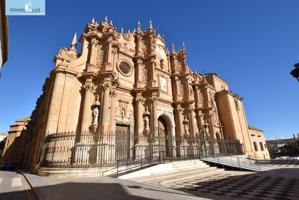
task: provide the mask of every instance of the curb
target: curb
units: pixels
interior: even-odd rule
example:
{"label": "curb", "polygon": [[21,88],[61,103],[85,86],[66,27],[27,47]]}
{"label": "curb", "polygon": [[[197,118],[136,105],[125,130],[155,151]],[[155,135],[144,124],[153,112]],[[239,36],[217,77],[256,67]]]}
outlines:
{"label": "curb", "polygon": [[31,184],[26,176],[22,171],[18,170],[16,170],[17,173],[23,176],[23,177],[28,185],[30,190],[31,190],[32,194],[31,192],[32,195],[31,195],[33,198],[33,200],[39,200],[38,196],[34,188]]}

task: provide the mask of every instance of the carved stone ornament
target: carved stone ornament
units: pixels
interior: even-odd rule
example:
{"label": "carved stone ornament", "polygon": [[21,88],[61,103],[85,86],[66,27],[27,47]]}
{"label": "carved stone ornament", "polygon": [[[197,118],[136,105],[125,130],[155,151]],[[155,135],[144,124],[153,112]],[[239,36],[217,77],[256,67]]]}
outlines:
{"label": "carved stone ornament", "polygon": [[58,58],[64,59],[68,61],[75,60],[77,56],[77,53],[73,51],[71,51],[67,48],[62,48],[60,49],[59,50],[59,51],[57,55]]}
{"label": "carved stone ornament", "polygon": [[92,92],[94,88],[92,83],[85,83],[85,86],[84,84],[83,89],[87,92]]}

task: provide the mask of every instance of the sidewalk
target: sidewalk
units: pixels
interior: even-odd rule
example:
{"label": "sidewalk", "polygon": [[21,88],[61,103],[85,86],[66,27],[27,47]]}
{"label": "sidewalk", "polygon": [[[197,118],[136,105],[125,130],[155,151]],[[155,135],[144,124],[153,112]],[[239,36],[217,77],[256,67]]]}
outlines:
{"label": "sidewalk", "polygon": [[81,200],[86,199],[91,200],[95,199],[99,200],[103,199],[104,200],[127,200],[131,199],[135,200],[139,199],[144,200],[150,199],[173,200],[183,200],[208,199],[194,196],[188,193],[167,188],[166,187],[156,186],[139,183],[108,177],[95,177],[69,178],[43,177],[31,174],[24,173],[24,174],[32,186],[39,200],[63,200],[67,199],[76,200]]}

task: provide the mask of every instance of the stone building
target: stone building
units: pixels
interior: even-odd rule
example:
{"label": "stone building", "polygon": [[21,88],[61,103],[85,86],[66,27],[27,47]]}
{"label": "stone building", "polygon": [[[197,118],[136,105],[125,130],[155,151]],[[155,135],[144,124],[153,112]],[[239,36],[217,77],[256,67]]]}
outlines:
{"label": "stone building", "polygon": [[14,163],[17,165],[20,163],[24,149],[24,145],[23,143],[26,130],[26,126],[30,120],[29,116],[15,121],[15,123],[11,125],[5,140],[3,152],[2,157],[0,161],[1,162],[9,161]]}
{"label": "stone building", "polygon": [[229,90],[229,84],[214,73],[208,74],[202,74],[192,71],[186,62],[186,50],[184,46],[179,51],[172,46],[172,51],[168,50],[164,38],[156,32],[151,22],[146,30],[141,30],[139,21],[136,31],[118,32],[111,22],[106,19],[99,23],[93,19],[85,28],[80,38],[82,45],[78,52],[77,35],[73,38],[70,48],[61,48],[55,58],[55,65],[43,87],[43,92],[37,102],[36,107],[32,114],[26,135],[26,147],[23,165],[36,172],[44,167],[50,168],[71,167],[94,167],[115,162],[120,158],[135,160],[140,159],[153,159],[157,154],[161,159],[161,152],[165,158],[199,157],[214,153],[228,152],[232,145],[241,149],[237,153],[255,155],[247,124],[242,98]]}
{"label": "stone building", "polygon": [[8,56],[8,28],[7,17],[5,14],[5,0],[0,0],[0,70],[1,68],[7,60]]}
{"label": "stone building", "polygon": [[270,159],[270,156],[267,145],[265,140],[264,133],[262,130],[255,128],[251,126],[248,126],[249,133],[252,141],[255,153],[255,159]]}

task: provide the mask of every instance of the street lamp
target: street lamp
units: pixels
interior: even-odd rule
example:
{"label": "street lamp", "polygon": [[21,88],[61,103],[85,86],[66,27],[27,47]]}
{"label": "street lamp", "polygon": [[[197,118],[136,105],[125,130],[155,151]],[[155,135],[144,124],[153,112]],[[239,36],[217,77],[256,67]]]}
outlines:
{"label": "street lamp", "polygon": [[297,79],[298,83],[299,81],[299,63],[296,63],[294,66],[295,70],[294,68],[290,73],[293,77]]}

